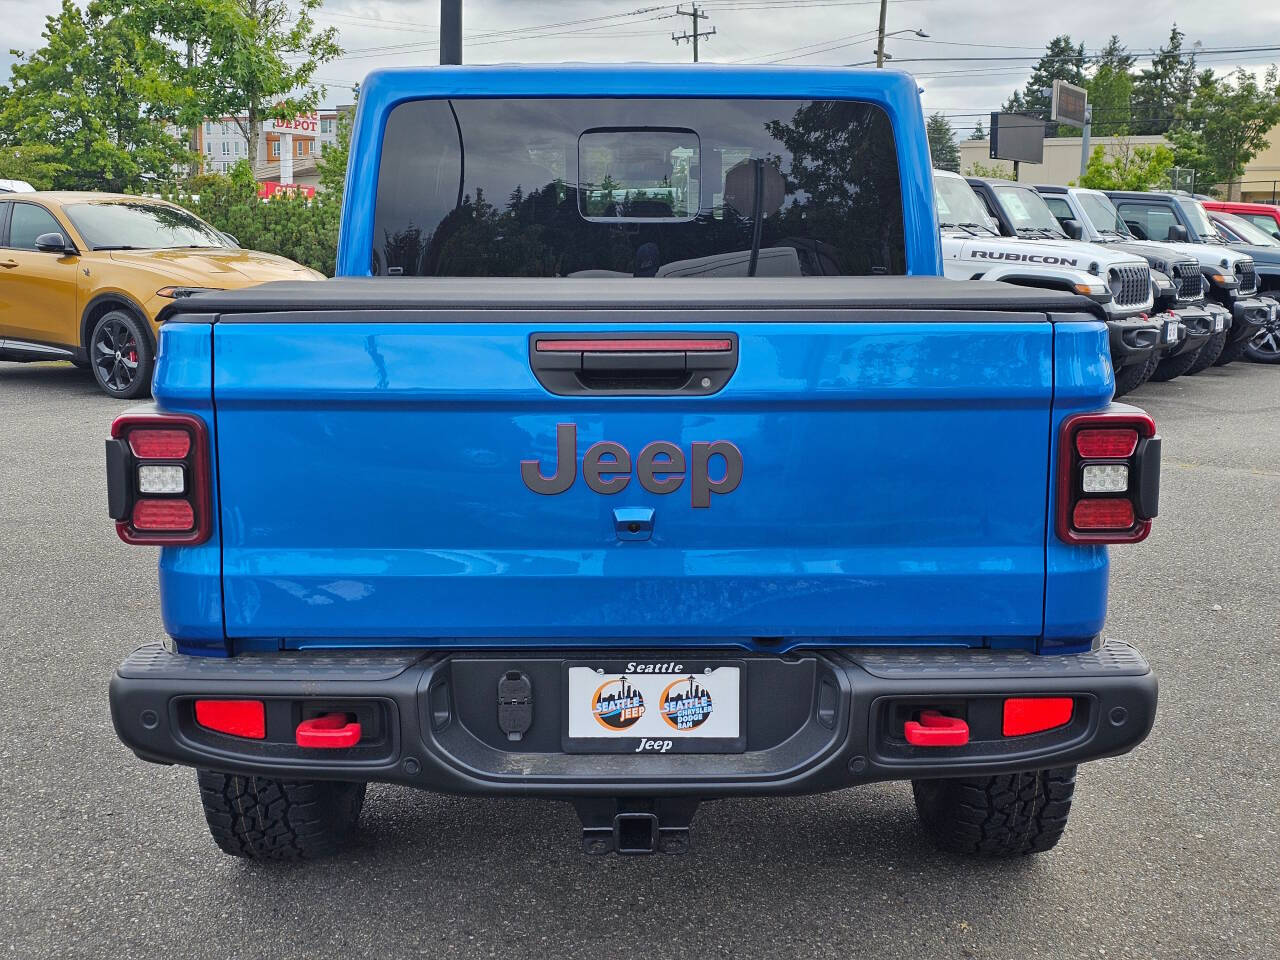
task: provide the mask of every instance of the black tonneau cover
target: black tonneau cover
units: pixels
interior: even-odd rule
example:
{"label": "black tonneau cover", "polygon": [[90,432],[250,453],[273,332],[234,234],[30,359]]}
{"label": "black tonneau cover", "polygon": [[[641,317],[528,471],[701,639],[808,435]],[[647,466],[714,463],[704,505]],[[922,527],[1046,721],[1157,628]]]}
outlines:
{"label": "black tonneau cover", "polygon": [[315,321],[317,312],[394,311],[669,310],[799,311],[817,309],[861,310],[972,311],[966,320],[998,322],[1020,318],[1001,316],[1034,312],[1053,316],[1086,313],[1105,321],[1100,305],[1079,295],[986,281],[962,281],[936,277],[716,278],[682,279],[620,278],[386,278],[361,277],[312,282],[275,282],[243,289],[201,293],[178,300],[162,314],[161,320],[180,319],[197,322],[236,321],[238,315],[284,314],[274,319],[285,323],[292,319]]}

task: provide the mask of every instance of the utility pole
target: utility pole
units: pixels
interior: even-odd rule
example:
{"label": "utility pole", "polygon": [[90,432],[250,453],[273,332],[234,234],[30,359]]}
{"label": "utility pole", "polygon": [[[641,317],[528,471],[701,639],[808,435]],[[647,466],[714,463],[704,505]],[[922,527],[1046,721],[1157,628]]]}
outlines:
{"label": "utility pole", "polygon": [[440,65],[462,64],[462,0],[440,0]]}
{"label": "utility pole", "polygon": [[681,34],[672,33],[672,40],[678,44],[683,41],[692,41],[693,62],[699,62],[699,38],[708,38],[716,34],[716,30],[713,26],[710,31],[699,32],[698,27],[699,19],[706,19],[708,15],[697,7],[695,2],[688,11],[679,6],[676,11],[676,15],[691,17],[692,31]]}
{"label": "utility pole", "polygon": [[880,10],[878,30],[878,40],[876,52],[876,68],[883,68],[885,54],[884,50],[887,12],[887,4],[888,0],[880,0]]}
{"label": "utility pole", "polygon": [[1080,174],[1082,178],[1086,173],[1089,159],[1090,147],[1091,126],[1093,107],[1092,103],[1086,103],[1084,119],[1084,124],[1082,130],[1082,143],[1080,169]]}

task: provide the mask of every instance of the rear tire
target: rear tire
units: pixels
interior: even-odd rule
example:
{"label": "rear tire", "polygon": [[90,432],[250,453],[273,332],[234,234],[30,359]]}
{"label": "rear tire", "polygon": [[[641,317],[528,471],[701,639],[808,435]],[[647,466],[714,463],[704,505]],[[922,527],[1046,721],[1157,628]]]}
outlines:
{"label": "rear tire", "polygon": [[1048,850],[1057,844],[1066,826],[1075,788],[1076,766],[985,777],[912,781],[917,811],[924,829],[939,849],[959,855],[999,858],[1011,858]]}
{"label": "rear tire", "polygon": [[1229,331],[1224,330],[1212,336],[1194,357],[1193,361],[1186,372],[1187,375],[1193,375],[1205,369],[1214,364],[1225,347]]}
{"label": "rear tire", "polygon": [[283,781],[261,777],[224,774],[199,768],[197,776],[207,824],[214,841],[226,854],[261,861],[295,861],[322,858],[338,853],[354,833],[368,786],[363,782],[311,781]]}

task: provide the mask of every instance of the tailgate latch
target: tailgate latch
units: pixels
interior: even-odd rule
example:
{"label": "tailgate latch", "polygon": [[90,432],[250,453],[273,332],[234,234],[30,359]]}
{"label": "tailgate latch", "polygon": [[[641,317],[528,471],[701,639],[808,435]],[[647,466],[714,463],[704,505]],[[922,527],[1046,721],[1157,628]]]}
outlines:
{"label": "tailgate latch", "polygon": [[511,742],[520,741],[531,726],[533,713],[533,702],[532,685],[528,676],[520,671],[507,671],[498,681],[498,726]]}

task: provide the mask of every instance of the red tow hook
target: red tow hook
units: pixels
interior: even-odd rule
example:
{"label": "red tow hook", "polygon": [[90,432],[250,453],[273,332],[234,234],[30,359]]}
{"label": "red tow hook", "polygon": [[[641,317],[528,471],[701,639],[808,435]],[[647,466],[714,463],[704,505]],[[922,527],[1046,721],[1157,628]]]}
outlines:
{"label": "red tow hook", "polygon": [[922,747],[964,746],[969,742],[969,730],[966,720],[945,715],[936,710],[925,710],[920,713],[919,721],[909,720],[904,724],[904,735],[909,744]]}
{"label": "red tow hook", "polygon": [[342,713],[331,713],[303,721],[297,727],[295,737],[298,747],[338,749],[356,745],[361,737],[361,725],[357,722],[347,720],[347,716]]}

